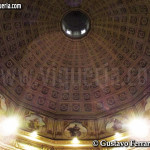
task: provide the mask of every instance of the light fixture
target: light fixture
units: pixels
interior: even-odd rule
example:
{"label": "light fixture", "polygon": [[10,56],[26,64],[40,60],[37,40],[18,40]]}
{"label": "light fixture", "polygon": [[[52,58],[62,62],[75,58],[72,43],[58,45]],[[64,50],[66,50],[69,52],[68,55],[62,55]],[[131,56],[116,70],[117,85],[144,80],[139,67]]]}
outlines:
{"label": "light fixture", "polygon": [[81,30],[81,33],[82,35],[86,33],[86,29],[82,29],[84,30]]}
{"label": "light fixture", "polygon": [[9,136],[16,133],[17,130],[19,126],[19,119],[16,117],[8,117],[10,118],[5,118],[0,124],[0,134],[3,136]]}
{"label": "light fixture", "polygon": [[72,144],[77,145],[80,143],[80,142],[76,136],[72,141]]}
{"label": "light fixture", "polygon": [[149,130],[150,132],[149,128],[150,130],[149,125],[148,120],[147,120],[143,118],[135,118],[137,119],[133,119],[127,126],[127,127],[129,131],[129,133],[131,137],[140,138],[144,138],[148,136],[149,134]]}
{"label": "light fixture", "polygon": [[71,31],[70,30],[66,30],[66,33],[69,35],[71,35]]}
{"label": "light fixture", "polygon": [[117,132],[118,133],[115,133],[114,137],[117,138],[121,138],[123,136],[121,134]]}
{"label": "light fixture", "polygon": [[37,138],[38,134],[37,135],[37,131],[34,131],[29,135],[33,138]]}

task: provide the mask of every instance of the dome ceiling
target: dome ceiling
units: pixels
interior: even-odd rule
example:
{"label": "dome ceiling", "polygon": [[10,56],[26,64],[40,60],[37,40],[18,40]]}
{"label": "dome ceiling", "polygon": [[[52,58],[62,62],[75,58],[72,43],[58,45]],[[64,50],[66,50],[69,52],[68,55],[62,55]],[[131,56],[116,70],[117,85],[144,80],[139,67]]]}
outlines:
{"label": "dome ceiling", "polygon": [[[119,0],[110,0],[106,1],[102,0],[75,1],[55,0],[47,1],[49,0],[38,1],[34,2],[29,0],[27,1],[21,1],[23,8],[22,10],[4,11],[0,12],[1,23],[0,30],[0,81],[1,85],[0,88],[7,96],[18,104],[30,109],[40,112],[49,116],[58,117],[81,117],[81,114],[85,118],[94,118],[112,113],[130,106],[134,104],[141,99],[141,94],[149,87],[150,81],[150,28],[150,5],[149,1]],[[81,39],[72,39],[63,34],[61,27],[61,21],[64,14],[72,10],[80,10],[84,12],[90,17],[91,23],[91,29],[87,35]]]}

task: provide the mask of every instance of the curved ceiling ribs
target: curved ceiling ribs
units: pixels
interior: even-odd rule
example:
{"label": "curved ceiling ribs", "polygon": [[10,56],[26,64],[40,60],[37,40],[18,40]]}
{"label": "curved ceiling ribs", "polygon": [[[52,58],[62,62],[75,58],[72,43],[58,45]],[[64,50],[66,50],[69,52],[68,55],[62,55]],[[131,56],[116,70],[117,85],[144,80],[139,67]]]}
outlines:
{"label": "curved ceiling ribs", "polygon": [[74,40],[70,39],[63,34],[60,23],[63,15],[71,9],[75,10],[65,3],[67,1],[57,0],[50,1],[46,0],[36,2],[30,1],[22,2],[23,8],[21,11],[3,11],[0,17],[2,21],[0,27],[0,66],[1,70],[0,74],[1,90],[6,90],[9,97],[12,98],[12,94],[16,102],[20,104],[26,104],[26,106],[35,110],[40,111],[48,115],[53,114],[55,117],[59,115],[70,116],[77,116],[84,115],[86,118],[98,115],[99,116],[109,113],[114,109],[118,110],[130,105],[138,100],[139,95],[149,86],[149,78],[150,70],[149,66],[150,50],[150,31],[149,27],[150,23],[150,3],[146,0],[144,2],[140,0],[136,1],[120,0],[111,1],[97,0],[83,0],[79,8],[88,14],[91,19],[91,30],[86,37],[80,40],[78,39]]}

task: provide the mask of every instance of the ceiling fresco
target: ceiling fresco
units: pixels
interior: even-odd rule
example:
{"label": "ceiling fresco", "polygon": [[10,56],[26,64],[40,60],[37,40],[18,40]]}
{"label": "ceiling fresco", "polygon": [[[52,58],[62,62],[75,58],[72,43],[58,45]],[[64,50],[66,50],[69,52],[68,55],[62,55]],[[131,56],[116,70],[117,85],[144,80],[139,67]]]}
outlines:
{"label": "ceiling fresco", "polygon": [[[110,114],[114,114],[118,111],[131,106],[140,101],[143,96],[145,90],[149,91],[150,79],[150,5],[150,1],[146,0],[90,0],[74,1],[70,2],[66,0],[50,0],[37,1],[27,0],[21,2],[23,6],[23,10],[13,10],[5,11],[1,10],[0,15],[1,22],[0,23],[0,91],[17,104],[36,112],[40,112],[43,115],[50,116],[54,118],[60,118],[71,119],[77,118],[90,119],[101,117]],[[80,10],[86,13],[89,17],[91,21],[91,29],[87,35],[81,39],[71,39],[64,34],[61,28],[61,20],[64,14],[72,10]],[[44,122],[35,115],[25,118],[29,121],[34,118],[40,121],[40,127],[44,126]],[[1,106],[6,111],[5,104]]]}

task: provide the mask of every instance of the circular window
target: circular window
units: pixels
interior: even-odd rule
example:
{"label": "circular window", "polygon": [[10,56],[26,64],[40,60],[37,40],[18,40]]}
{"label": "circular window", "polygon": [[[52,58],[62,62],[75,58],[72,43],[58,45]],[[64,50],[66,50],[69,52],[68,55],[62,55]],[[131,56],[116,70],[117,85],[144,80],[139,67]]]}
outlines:
{"label": "circular window", "polygon": [[90,20],[88,16],[87,15],[80,11],[72,11],[68,13],[63,17],[62,22],[62,29],[67,36],[71,38],[81,38],[85,36],[88,32],[90,28]]}

